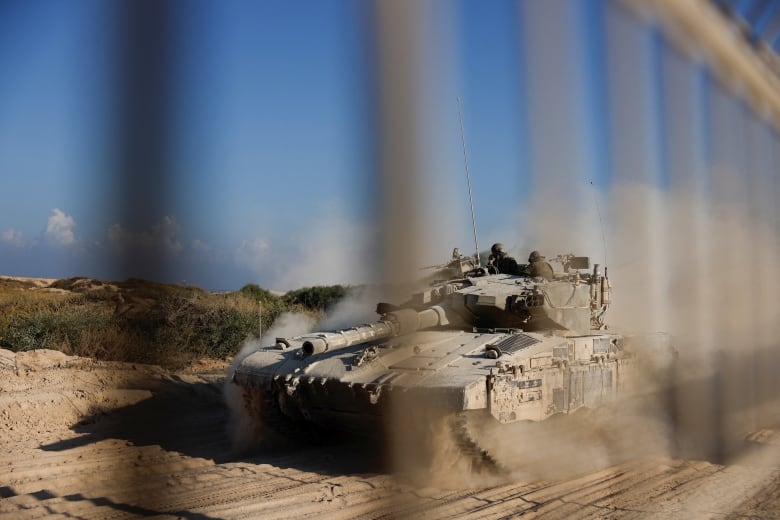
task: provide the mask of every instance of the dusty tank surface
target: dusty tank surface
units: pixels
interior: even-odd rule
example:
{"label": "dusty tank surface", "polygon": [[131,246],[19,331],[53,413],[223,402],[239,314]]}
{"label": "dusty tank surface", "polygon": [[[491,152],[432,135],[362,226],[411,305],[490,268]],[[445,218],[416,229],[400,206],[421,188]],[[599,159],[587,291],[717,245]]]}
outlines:
{"label": "dusty tank surface", "polygon": [[559,266],[551,279],[517,274],[491,274],[473,258],[464,258],[455,250],[452,260],[438,271],[448,279],[436,281],[402,305],[377,304],[378,321],[339,331],[315,332],[295,337],[277,338],[274,345],[263,347],[245,357],[236,367],[231,380],[243,389],[244,401],[257,426],[286,433],[289,428],[314,424],[322,428],[349,431],[378,431],[392,413],[413,421],[414,414],[404,408],[420,403],[433,406],[448,418],[461,447],[479,457],[487,454],[470,436],[467,419],[503,423],[535,421],[612,401],[631,387],[637,359],[625,346],[623,337],[606,329],[604,318],[612,297],[609,277],[585,257],[563,254],[552,260]]}

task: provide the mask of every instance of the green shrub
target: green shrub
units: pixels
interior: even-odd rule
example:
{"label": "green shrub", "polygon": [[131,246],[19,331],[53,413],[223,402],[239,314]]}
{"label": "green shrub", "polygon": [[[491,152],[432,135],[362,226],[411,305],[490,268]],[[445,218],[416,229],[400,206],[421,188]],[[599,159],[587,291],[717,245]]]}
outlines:
{"label": "green shrub", "polygon": [[[112,312],[104,306],[89,304],[79,295],[62,299],[17,299],[16,304],[23,302],[27,305],[13,307],[11,312],[4,312],[5,318],[0,323],[0,347],[16,351],[23,351],[41,348],[62,350],[68,353],[73,353],[73,346],[82,344],[82,338],[86,336],[96,337],[111,324]],[[92,355],[91,351],[80,355]]]}
{"label": "green shrub", "polygon": [[340,286],[303,288],[280,297],[252,283],[235,292],[214,294],[195,287],[184,287],[133,279],[122,282],[100,282],[80,277],[56,281],[50,291],[34,290],[12,286],[0,288],[0,347],[16,351],[44,348],[60,350],[68,354],[107,360],[153,363],[169,367],[177,367],[201,357],[223,358],[237,353],[247,339],[258,336],[262,330],[267,330],[283,312],[299,312],[320,314],[346,294],[347,288]]}
{"label": "green shrub", "polygon": [[284,300],[289,304],[296,305],[300,305],[308,309],[316,311],[326,311],[333,305],[345,297],[348,292],[348,288],[341,285],[335,285],[331,286],[322,286],[306,287],[293,291],[288,292],[284,296]]}

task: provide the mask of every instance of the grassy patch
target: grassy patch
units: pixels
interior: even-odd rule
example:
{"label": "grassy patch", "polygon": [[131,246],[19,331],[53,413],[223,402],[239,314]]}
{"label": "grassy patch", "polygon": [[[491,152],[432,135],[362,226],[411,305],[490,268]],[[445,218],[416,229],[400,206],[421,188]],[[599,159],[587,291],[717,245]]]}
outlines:
{"label": "grassy patch", "polygon": [[16,351],[44,348],[60,350],[68,354],[107,360],[153,363],[174,368],[203,357],[222,358],[235,354],[247,338],[256,337],[261,330],[267,330],[282,313],[293,311],[320,314],[330,305],[346,294],[346,288],[308,288],[280,297],[255,285],[248,285],[236,292],[213,294],[199,288],[164,284],[134,279],[121,282],[104,282],[83,278],[57,280],[48,289],[37,289],[9,284],[0,287],[0,347]]}

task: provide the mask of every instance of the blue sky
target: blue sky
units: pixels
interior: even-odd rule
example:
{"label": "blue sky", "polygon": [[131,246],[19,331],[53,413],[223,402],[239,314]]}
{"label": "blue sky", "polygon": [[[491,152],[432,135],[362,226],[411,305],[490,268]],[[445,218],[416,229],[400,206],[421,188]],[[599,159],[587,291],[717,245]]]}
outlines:
{"label": "blue sky", "polygon": [[[170,54],[165,75],[168,90],[164,116],[156,114],[148,124],[165,126],[164,186],[144,186],[142,190],[165,189],[165,199],[154,207],[135,212],[116,211],[122,197],[117,147],[117,104],[121,102],[116,19],[123,15],[115,5],[99,2],[34,2],[4,2],[0,23],[0,109],[0,173],[5,188],[0,193],[0,226],[4,239],[0,268],[6,274],[41,276],[115,276],[112,241],[139,247],[160,241],[164,252],[174,254],[181,278],[213,288],[227,288],[263,277],[235,263],[242,244],[266,242],[291,250],[286,243],[329,206],[344,206],[344,194],[365,192],[370,167],[366,126],[368,65],[364,41],[369,37],[362,25],[363,10],[357,2],[295,4],[242,2],[225,3],[199,2],[178,6],[168,40]],[[350,217],[366,211],[358,203],[350,206]],[[236,276],[220,276],[218,272],[236,272]]]}
{"label": "blue sky", "polygon": [[[245,258],[273,247],[272,263],[299,253],[298,241],[325,217],[336,224],[373,219],[375,91],[372,13],[362,2],[197,2],[179,5],[168,38],[170,57],[165,75],[168,90],[165,112],[148,123],[165,126],[165,186],[145,186],[142,190],[165,190],[165,200],[147,209],[139,200],[140,215],[117,211],[122,190],[117,162],[117,104],[122,102],[116,64],[121,53],[117,35],[118,7],[101,2],[5,1],[0,22],[0,146],[0,168],[4,189],[0,192],[1,270],[4,274],[38,276],[118,276],[111,243],[125,242],[136,248],[159,241],[165,253],[175,254],[176,277],[211,288],[227,288],[251,281],[275,284]],[[447,10],[451,27],[431,27],[429,64],[441,66],[442,45],[456,46],[458,61],[445,70],[448,96],[434,110],[434,126],[449,125],[436,131],[458,139],[444,145],[450,157],[432,157],[430,162],[451,168],[465,206],[465,185],[457,125],[455,95],[462,97],[475,177],[481,168],[494,176],[516,173],[520,166],[517,88],[519,84],[517,7],[509,1],[483,11],[470,2]],[[475,189],[478,205],[491,218],[487,194]],[[504,190],[490,196],[492,202],[507,196]],[[471,76],[485,78],[480,84],[463,80]],[[476,131],[475,124],[492,127],[490,132]]]}
{"label": "blue sky", "polygon": [[[278,2],[170,2],[144,12],[137,26],[124,22],[122,4],[96,1],[1,0],[0,15],[0,273],[19,276],[120,278],[142,276],[195,284],[210,289],[234,289],[250,282],[281,290],[321,283],[360,283],[370,275],[359,260],[377,244],[377,235],[377,105],[382,86],[377,84],[377,54],[372,5],[359,0]],[[534,198],[547,193],[550,209],[577,201],[592,221],[593,194],[580,191],[591,182],[601,194],[622,174],[644,179],[663,187],[685,154],[665,145],[666,128],[680,128],[664,91],[693,88],[695,101],[706,104],[709,79],[698,64],[685,62],[676,73],[672,56],[656,30],[616,9],[609,0],[536,2],[440,1],[420,2],[420,116],[426,191],[434,208],[432,247],[420,265],[446,259],[452,247],[473,250],[456,101],[461,98],[481,247],[501,239],[521,256],[531,245],[519,221]],[[124,23],[138,47],[164,41],[165,54],[148,54],[155,102],[134,101],[145,85],[144,65],[126,66],[119,35]],[[136,125],[140,142],[151,134],[162,154],[160,161],[132,155],[139,150],[125,140],[123,121]],[[704,162],[706,108],[673,141],[699,145],[695,161]],[[158,32],[147,28],[149,14],[159,12],[170,16]],[[148,259],[159,259],[165,269],[148,270]]]}

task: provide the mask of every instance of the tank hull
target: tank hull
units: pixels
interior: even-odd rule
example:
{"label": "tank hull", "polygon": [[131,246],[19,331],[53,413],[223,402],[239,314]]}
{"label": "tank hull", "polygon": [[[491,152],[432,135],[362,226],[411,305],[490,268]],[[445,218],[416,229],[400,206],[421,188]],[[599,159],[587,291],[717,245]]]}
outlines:
{"label": "tank hull", "polygon": [[[269,348],[260,350],[241,361],[233,376],[233,381],[247,391],[271,395],[284,415],[295,422],[307,422],[330,429],[374,432],[393,413],[393,409],[408,403],[421,403],[447,414],[485,409],[497,422],[540,421],[554,414],[569,413],[583,407],[594,407],[612,401],[631,390],[637,369],[637,359],[621,348],[623,336],[595,331],[591,334],[574,336],[511,332],[469,332],[457,330],[419,332],[410,336],[348,347],[314,357],[303,357],[296,351]],[[485,357],[490,349],[500,350],[498,358]]]}

